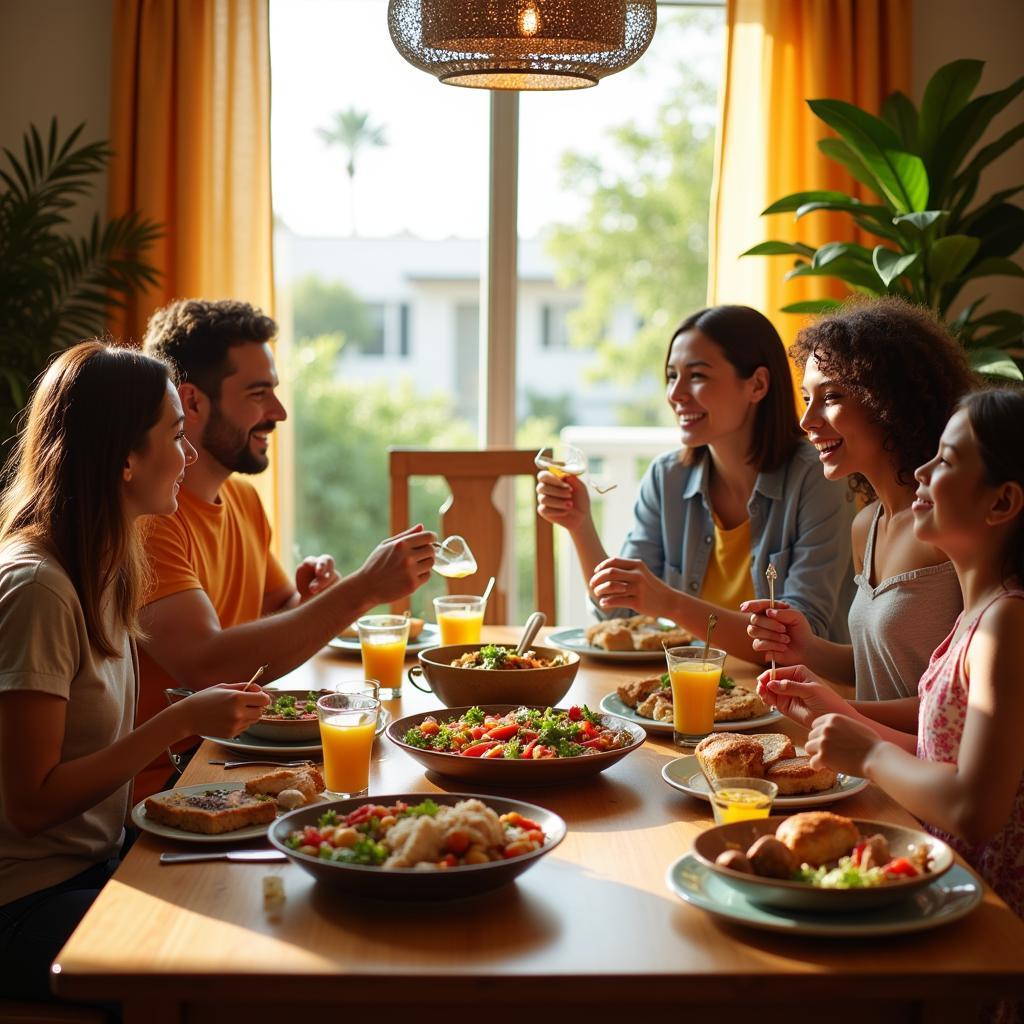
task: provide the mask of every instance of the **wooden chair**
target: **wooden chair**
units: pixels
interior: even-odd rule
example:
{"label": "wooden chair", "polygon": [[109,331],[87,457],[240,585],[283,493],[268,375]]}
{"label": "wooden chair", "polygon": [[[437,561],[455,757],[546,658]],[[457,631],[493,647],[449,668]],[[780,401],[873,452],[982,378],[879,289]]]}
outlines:
{"label": "wooden chair", "polygon": [[[398,448],[390,450],[390,525],[392,535],[410,526],[409,501],[409,478],[415,476],[441,476],[447,481],[451,494],[441,509],[441,536],[460,535],[469,543],[478,564],[478,572],[470,577],[448,581],[448,593],[481,593],[491,575],[497,582],[488,601],[484,622],[501,624],[509,621],[507,590],[500,573],[504,548],[505,524],[492,499],[493,490],[499,478],[509,476],[535,476],[534,451],[507,449],[439,451],[434,450]],[[551,624],[555,622],[555,583],[553,526],[535,514],[534,584],[536,609],[544,613]],[[392,609],[398,613],[408,607],[408,601],[392,603]]]}

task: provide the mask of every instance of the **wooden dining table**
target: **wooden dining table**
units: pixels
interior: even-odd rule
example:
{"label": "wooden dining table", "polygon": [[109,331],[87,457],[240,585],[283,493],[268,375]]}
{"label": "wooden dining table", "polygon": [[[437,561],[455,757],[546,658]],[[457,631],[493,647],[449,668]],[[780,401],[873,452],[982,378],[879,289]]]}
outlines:
{"label": "wooden dining table", "polygon": [[[513,796],[561,814],[570,829],[564,841],[514,882],[480,896],[440,903],[383,902],[347,896],[319,883],[292,862],[160,865],[160,852],[206,848],[143,833],[61,952],[53,968],[54,991],[69,999],[119,1001],[127,1024],[223,1024],[264,1021],[501,1021],[679,1019],[723,1022],[869,1021],[966,1022],[981,1002],[1024,997],[1024,923],[986,886],[979,907],[958,921],[915,934],[845,938],[777,934],[725,922],[681,901],[666,885],[666,871],[712,823],[710,806],[665,784],[660,769],[681,754],[668,735],[651,733],[645,744],[599,775],[557,786],[499,790],[434,776],[382,735],[373,750],[369,794],[460,792]],[[563,705],[586,702],[593,708],[622,680],[662,670],[658,665],[584,659]],[[313,689],[362,675],[359,659],[324,652],[279,684]],[[242,780],[266,768],[226,770],[208,762],[237,755],[215,742],[205,741],[180,780],[182,785]],[[911,816],[873,785],[833,808],[851,817],[914,825]],[[401,699],[385,704],[396,717],[441,707],[434,697],[406,686]],[[262,890],[266,875],[283,882],[284,903],[266,904]],[[740,682],[754,678],[756,667],[730,659],[726,669]],[[485,639],[506,643],[517,635],[510,627],[485,627]],[[769,728],[802,739],[800,728],[787,722]]]}

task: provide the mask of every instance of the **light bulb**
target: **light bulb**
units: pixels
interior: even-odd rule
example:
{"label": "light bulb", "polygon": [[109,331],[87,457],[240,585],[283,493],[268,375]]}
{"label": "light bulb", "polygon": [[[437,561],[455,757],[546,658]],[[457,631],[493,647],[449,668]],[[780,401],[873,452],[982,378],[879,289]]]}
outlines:
{"label": "light bulb", "polygon": [[540,24],[539,11],[534,5],[530,4],[521,11],[519,18],[519,24],[521,35],[526,36],[535,36],[539,30]]}

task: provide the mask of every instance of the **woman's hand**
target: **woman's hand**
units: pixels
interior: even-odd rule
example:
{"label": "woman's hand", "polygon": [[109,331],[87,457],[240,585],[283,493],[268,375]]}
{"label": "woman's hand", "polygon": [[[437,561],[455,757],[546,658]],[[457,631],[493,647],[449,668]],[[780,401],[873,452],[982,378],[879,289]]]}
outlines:
{"label": "woman's hand", "polygon": [[837,714],[850,713],[850,705],[827,686],[812,679],[810,672],[804,664],[776,668],[774,682],[771,678],[771,670],[763,672],[757,679],[757,692],[769,706],[777,707],[783,714],[809,729],[819,716],[832,713]]}
{"label": "woman's hand", "polygon": [[613,557],[604,560],[597,565],[589,583],[590,590],[594,595],[600,608],[605,609],[627,607],[641,614],[656,616],[668,615],[675,593],[667,584],[655,577],[646,564],[637,559]]}
{"label": "woman's hand", "polygon": [[815,636],[805,616],[793,609],[785,601],[776,601],[773,608],[770,601],[758,599],[744,602],[740,606],[740,612],[750,613],[750,623],[747,627],[746,633],[752,640],[752,649],[762,657],[757,660],[774,657],[778,660],[785,660],[789,663],[805,663],[809,660],[808,646]]}
{"label": "woman's hand", "polygon": [[538,514],[547,521],[565,528],[571,533],[577,530],[590,519],[591,511],[590,498],[586,484],[577,477],[571,476],[561,478],[547,471],[540,471],[536,488]]}
{"label": "woman's hand", "polygon": [[869,727],[843,714],[825,714],[815,721],[805,744],[805,749],[810,756],[810,765],[815,768],[826,766],[847,774],[865,777],[866,773],[865,765],[874,747],[882,741],[879,735]]}
{"label": "woman's hand", "polygon": [[186,730],[182,735],[209,735],[233,738],[259,719],[263,708],[270,704],[271,698],[257,683],[242,683],[218,684],[197,692],[173,706],[180,711]]}

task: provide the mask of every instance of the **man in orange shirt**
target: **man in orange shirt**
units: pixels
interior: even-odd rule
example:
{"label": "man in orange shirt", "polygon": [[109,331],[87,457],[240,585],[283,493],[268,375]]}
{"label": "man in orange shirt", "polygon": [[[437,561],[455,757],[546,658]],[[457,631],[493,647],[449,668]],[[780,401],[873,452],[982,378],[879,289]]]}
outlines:
{"label": "man in orange shirt", "polygon": [[[186,686],[194,689],[249,677],[258,666],[267,663],[266,682],[285,674],[315,654],[327,641],[372,607],[407,596],[429,578],[435,535],[417,526],[379,544],[355,573],[340,579],[329,555],[305,558],[291,581],[270,550],[271,529],[254,487],[235,474],[256,474],[267,468],[269,435],[287,413],[275,394],[278,380],[269,343],[276,333],[275,322],[244,302],[184,300],[156,311],[146,328],[145,351],[172,364],[178,373],[185,433],[200,457],[184,471],[175,515],[151,519],[145,543],[155,581],[140,621],[148,637],[140,652],[139,722],[144,721],[166,706],[165,687]],[[173,769],[166,754],[136,778],[135,800],[162,789]]]}

